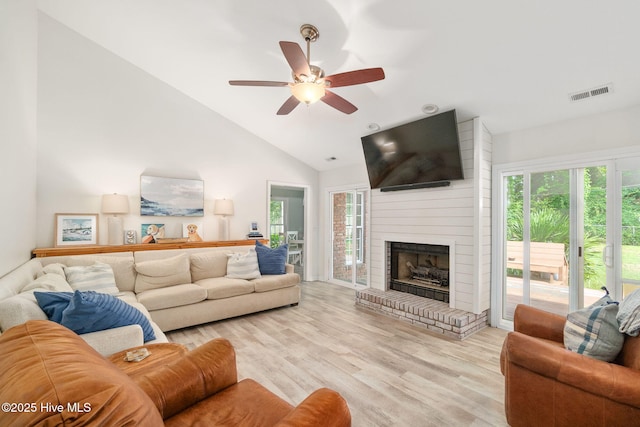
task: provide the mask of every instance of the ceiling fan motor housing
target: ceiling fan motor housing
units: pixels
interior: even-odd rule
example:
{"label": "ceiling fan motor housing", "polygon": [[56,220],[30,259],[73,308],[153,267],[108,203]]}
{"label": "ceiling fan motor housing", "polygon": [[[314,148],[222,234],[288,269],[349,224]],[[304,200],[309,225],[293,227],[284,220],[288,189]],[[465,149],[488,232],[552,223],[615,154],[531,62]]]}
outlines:
{"label": "ceiling fan motor housing", "polygon": [[305,41],[310,42],[315,42],[319,37],[319,33],[318,29],[314,26],[310,24],[303,24],[300,28],[300,32]]}
{"label": "ceiling fan motor housing", "polygon": [[306,74],[296,75],[295,72],[292,75],[294,83],[306,82],[315,83],[325,83],[321,80],[325,78],[325,73],[323,69],[319,67],[314,65],[309,66],[311,74],[310,76],[304,75]]}

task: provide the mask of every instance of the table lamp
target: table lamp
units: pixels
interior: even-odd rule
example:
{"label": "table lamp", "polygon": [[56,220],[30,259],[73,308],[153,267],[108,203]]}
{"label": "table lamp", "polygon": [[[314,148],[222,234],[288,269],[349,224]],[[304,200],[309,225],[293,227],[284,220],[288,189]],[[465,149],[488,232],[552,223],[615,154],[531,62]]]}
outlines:
{"label": "table lamp", "polygon": [[102,212],[106,214],[111,214],[113,215],[108,217],[108,245],[122,245],[124,236],[123,233],[123,227],[121,218],[116,215],[121,214],[125,214],[129,212],[129,201],[127,196],[114,193],[115,194],[107,194],[102,196]]}
{"label": "table lamp", "polygon": [[232,200],[224,199],[216,199],[214,206],[214,215],[218,215],[222,216],[220,224],[220,231],[219,236],[220,240],[229,240],[229,233],[228,216],[232,216],[234,213],[234,206]]}

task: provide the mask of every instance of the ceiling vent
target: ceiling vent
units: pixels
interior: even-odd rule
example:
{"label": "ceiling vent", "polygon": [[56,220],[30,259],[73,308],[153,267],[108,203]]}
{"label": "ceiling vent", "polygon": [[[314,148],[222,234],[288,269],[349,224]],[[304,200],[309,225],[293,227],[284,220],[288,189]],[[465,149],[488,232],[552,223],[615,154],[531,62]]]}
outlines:
{"label": "ceiling vent", "polygon": [[611,83],[603,85],[589,89],[572,93],[569,94],[569,98],[571,102],[574,102],[601,95],[604,95],[613,92],[613,87]]}

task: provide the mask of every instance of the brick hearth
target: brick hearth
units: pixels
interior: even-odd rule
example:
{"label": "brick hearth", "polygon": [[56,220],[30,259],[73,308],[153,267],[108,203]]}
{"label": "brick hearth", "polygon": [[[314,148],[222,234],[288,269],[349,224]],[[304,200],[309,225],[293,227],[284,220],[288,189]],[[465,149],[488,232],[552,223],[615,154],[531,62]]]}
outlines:
{"label": "brick hearth", "polygon": [[431,331],[462,340],[477,331],[487,326],[488,320],[488,310],[480,314],[475,314],[461,310],[449,308],[449,304],[434,300],[392,290],[384,291],[369,288],[361,290],[356,290],[356,305],[426,328]]}

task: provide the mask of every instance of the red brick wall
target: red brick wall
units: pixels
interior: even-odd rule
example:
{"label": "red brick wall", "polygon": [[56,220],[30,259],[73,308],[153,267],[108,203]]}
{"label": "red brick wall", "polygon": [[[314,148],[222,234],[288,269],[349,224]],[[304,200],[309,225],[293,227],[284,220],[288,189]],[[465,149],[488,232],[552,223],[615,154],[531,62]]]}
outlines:
{"label": "red brick wall", "polygon": [[[346,235],[346,217],[347,193],[333,193],[333,234],[334,238],[333,257],[333,278],[350,282],[352,281],[352,272],[353,266],[346,263],[346,247],[345,243]],[[357,264],[357,272],[358,278],[362,279],[366,278],[367,270],[365,262]],[[366,240],[367,230],[367,225],[365,220],[364,229],[364,235]],[[366,219],[367,204],[365,200],[365,209],[364,215]],[[364,260],[366,260],[366,254],[364,254]]]}

